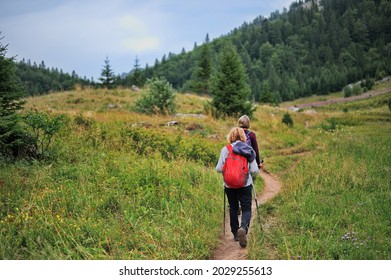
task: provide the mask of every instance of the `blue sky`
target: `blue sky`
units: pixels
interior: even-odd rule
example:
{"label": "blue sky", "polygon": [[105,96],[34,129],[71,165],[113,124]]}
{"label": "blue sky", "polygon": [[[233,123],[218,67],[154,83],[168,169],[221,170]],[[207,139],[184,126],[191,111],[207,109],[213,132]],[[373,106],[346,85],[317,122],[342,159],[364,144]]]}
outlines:
{"label": "blue sky", "polygon": [[107,56],[115,73],[119,74],[132,70],[136,56],[143,68],[146,64],[153,65],[156,59],[160,59],[169,53],[180,53],[183,47],[187,51],[192,50],[195,42],[200,46],[208,33],[211,40],[227,33],[244,22],[250,22],[259,15],[269,17],[271,12],[288,7],[295,0],[187,0],[93,0],[0,0],[0,32],[3,37],[2,44],[8,44],[7,57],[18,55],[16,60],[29,59],[38,63],[44,61],[47,67],[56,67],[69,73],[75,70],[78,75],[97,80]]}

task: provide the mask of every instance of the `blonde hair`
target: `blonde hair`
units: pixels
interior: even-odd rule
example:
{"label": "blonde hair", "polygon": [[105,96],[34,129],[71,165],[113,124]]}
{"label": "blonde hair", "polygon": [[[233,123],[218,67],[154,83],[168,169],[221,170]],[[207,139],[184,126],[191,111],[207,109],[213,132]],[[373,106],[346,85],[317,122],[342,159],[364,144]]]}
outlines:
{"label": "blonde hair", "polygon": [[243,129],[239,127],[235,127],[233,128],[232,128],[227,137],[227,139],[228,143],[232,143],[238,140],[244,142],[246,141],[246,137],[245,133]]}
{"label": "blonde hair", "polygon": [[241,116],[238,120],[238,126],[242,128],[246,128],[246,129],[250,128],[250,118],[246,115]]}

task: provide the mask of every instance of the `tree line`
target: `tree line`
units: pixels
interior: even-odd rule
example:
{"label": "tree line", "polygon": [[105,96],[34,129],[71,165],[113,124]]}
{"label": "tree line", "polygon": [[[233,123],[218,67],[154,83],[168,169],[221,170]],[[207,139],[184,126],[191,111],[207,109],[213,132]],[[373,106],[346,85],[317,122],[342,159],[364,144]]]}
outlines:
{"label": "tree line", "polygon": [[33,96],[47,94],[51,92],[64,91],[74,89],[76,85],[83,86],[91,86],[95,84],[92,79],[82,78],[77,75],[75,71],[70,74],[68,73],[64,73],[62,69],[46,67],[44,60],[39,64],[23,59],[19,62],[14,62],[16,67],[16,74],[24,90],[24,95],[29,96]]}
{"label": "tree line", "polygon": [[176,89],[208,94],[208,87],[212,71],[216,71],[219,53],[227,43],[233,44],[237,50],[248,76],[248,82],[251,88],[248,99],[256,101],[275,103],[307,96],[338,91],[348,84],[365,79],[379,79],[391,73],[391,2],[386,0],[328,0],[316,1],[312,0],[305,3],[301,1],[292,3],[289,9],[272,13],[268,19],[260,16],[251,23],[246,23],[227,34],[210,42],[207,35],[204,44],[187,53],[165,55],[151,67],[147,65],[143,72],[144,77],[164,76]]}
{"label": "tree line", "polygon": [[391,73],[391,2],[387,0],[309,0],[294,2],[281,12],[277,10],[267,18],[261,16],[210,42],[208,34],[200,47],[195,43],[192,51],[186,52],[183,48],[181,53],[164,55],[151,66],[147,64],[143,69],[140,65],[140,60],[136,57],[132,70],[125,76],[115,75],[107,57],[98,82],[85,77],[81,78],[73,71],[70,75],[55,68],[48,69],[42,61],[39,65],[23,60],[17,64],[17,75],[24,86],[27,95],[38,95],[57,91],[74,89],[75,85],[112,88],[117,86],[128,87],[134,86],[142,87],[148,79],[155,77],[164,77],[176,90],[193,92],[203,94],[211,94],[210,89],[212,77],[219,68],[219,55],[228,43],[234,46],[244,67],[250,89],[246,99],[257,102],[277,103],[315,94],[326,94],[343,89],[346,85],[365,79],[379,79]]}
{"label": "tree line", "polygon": [[93,78],[81,77],[74,71],[70,74],[65,72],[61,69],[55,68],[47,68],[44,61],[38,64],[29,60],[22,59],[19,63],[12,60],[16,68],[15,73],[18,80],[22,86],[23,92],[23,96],[30,96],[43,95],[52,92],[66,91],[71,90],[78,86],[83,88],[86,87],[100,88],[98,87],[111,88],[120,86],[125,87],[130,87],[134,85],[141,87],[146,82],[142,75],[142,70],[139,64],[139,59],[136,57],[134,68],[129,74],[124,77],[115,74],[109,59],[107,56],[101,70],[101,75],[96,82]]}

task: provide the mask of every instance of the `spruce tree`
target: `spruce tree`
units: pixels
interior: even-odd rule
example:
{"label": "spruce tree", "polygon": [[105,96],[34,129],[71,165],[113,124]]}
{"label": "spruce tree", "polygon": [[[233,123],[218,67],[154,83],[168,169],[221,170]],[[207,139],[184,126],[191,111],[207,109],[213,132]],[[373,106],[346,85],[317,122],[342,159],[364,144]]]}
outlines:
{"label": "spruce tree", "polygon": [[114,77],[114,72],[111,67],[109,59],[106,56],[105,62],[104,60],[105,64],[101,72],[101,76],[99,79],[101,82],[103,87],[110,88],[112,88],[114,85],[115,75]]}
{"label": "spruce tree", "polygon": [[20,125],[20,119],[16,111],[22,108],[23,102],[19,100],[23,93],[22,88],[18,82],[17,77],[15,73],[16,69],[13,58],[6,58],[7,45],[2,45],[1,40],[5,37],[1,37],[0,40],[0,156],[14,156],[19,154],[19,150],[23,143],[25,137]]}
{"label": "spruce tree", "polygon": [[143,86],[144,83],[142,73],[140,66],[140,61],[138,57],[136,56],[131,80],[132,82],[132,86],[134,85],[139,87]]}
{"label": "spruce tree", "polygon": [[220,56],[219,64],[219,68],[213,76],[211,81],[212,105],[217,116],[237,116],[245,114],[251,116],[254,110],[252,103],[247,100],[251,95],[251,90],[248,82],[248,78],[240,58],[236,50],[232,44],[228,43],[224,47]]}
{"label": "spruce tree", "polygon": [[192,89],[197,93],[209,94],[209,82],[211,74],[212,69],[211,64],[210,49],[209,44],[205,43],[201,48],[200,58],[199,59],[194,71],[194,79],[192,83]]}

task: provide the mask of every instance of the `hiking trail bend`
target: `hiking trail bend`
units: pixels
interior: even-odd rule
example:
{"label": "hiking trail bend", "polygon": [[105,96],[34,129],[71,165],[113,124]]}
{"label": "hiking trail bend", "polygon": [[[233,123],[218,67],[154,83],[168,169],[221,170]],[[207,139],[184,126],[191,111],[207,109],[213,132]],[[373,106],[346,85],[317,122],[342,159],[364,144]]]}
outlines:
{"label": "hiking trail bend", "polygon": [[[215,250],[212,255],[212,260],[247,260],[247,248],[241,248],[238,242],[234,241],[233,236],[230,230],[229,214],[226,214],[225,225],[225,234],[222,233],[220,237],[220,244]],[[280,192],[282,185],[278,179],[273,175],[262,170],[258,174],[264,179],[264,188],[262,193],[260,194],[257,193],[257,200],[259,205],[264,203],[270,200],[276,196]],[[251,239],[251,228],[255,226],[259,226],[256,215],[258,215],[255,202],[255,198],[252,201],[252,212],[251,225],[247,237]]]}

